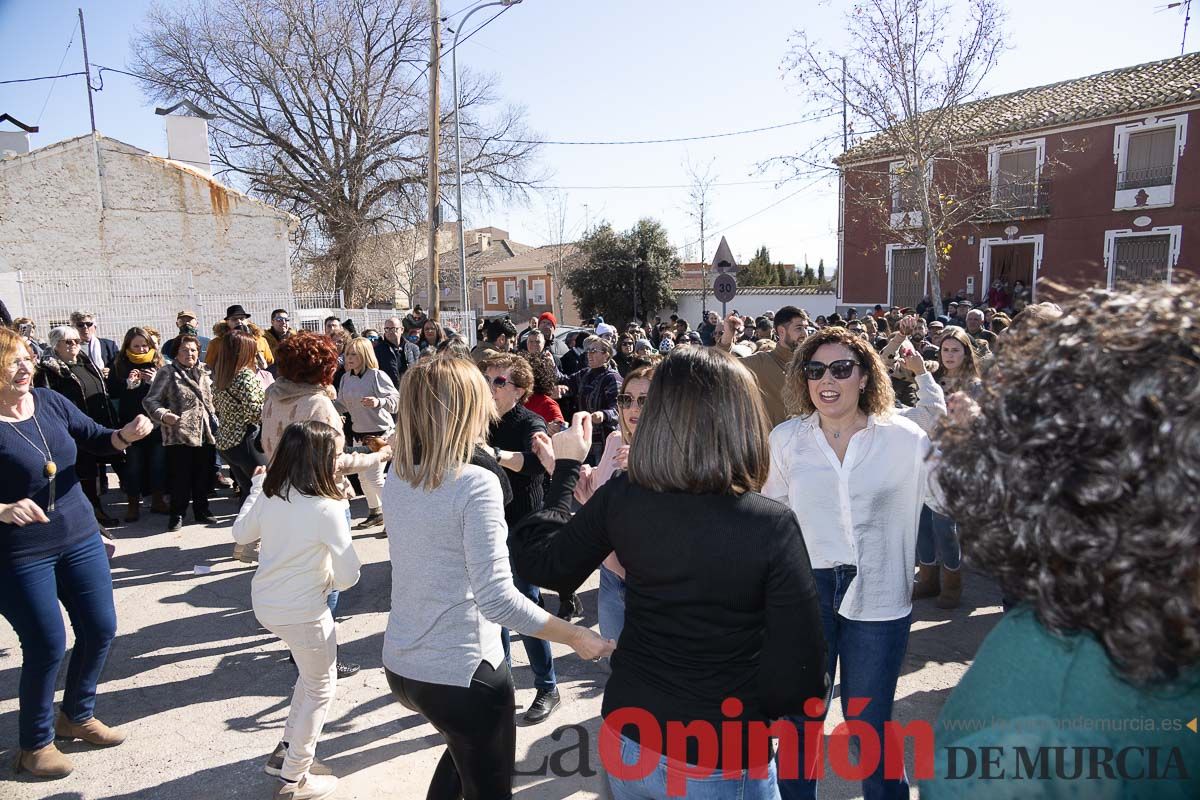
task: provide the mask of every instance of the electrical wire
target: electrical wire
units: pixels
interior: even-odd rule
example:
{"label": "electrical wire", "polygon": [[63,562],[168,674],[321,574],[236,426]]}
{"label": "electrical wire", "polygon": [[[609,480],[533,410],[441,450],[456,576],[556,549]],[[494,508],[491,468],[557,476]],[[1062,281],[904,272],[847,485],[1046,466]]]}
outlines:
{"label": "electrical wire", "polygon": [[707,241],[732,229],[773,209],[804,192],[827,178],[827,176],[822,175],[793,192],[737,221],[716,231],[706,234],[705,237],[683,245],[683,248],[697,246],[703,241]]}
{"label": "electrical wire", "polygon": [[1,80],[0,85],[23,83],[40,81],[45,80],[54,80],[61,78],[76,76],[85,74],[83,70],[73,72],[29,78]]}
{"label": "electrical wire", "polygon": [[[57,76],[52,81],[46,97],[37,117],[34,124],[35,127],[39,126],[57,82]],[[73,44],[75,34],[78,29],[78,18],[73,27],[68,44],[57,68],[55,73],[60,73]]]}

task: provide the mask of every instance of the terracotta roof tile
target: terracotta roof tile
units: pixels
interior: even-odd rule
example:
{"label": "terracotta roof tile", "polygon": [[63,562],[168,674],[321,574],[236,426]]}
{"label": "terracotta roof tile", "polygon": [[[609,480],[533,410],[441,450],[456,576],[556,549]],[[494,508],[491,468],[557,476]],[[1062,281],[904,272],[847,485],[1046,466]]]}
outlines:
{"label": "terracotta roof tile", "polygon": [[[1169,59],[1141,64],[961,104],[951,112],[948,126],[956,132],[954,140],[969,142],[1069,123],[1101,119],[1127,113],[1182,104],[1200,99],[1200,51]],[[878,134],[853,147],[836,159],[836,164],[884,158],[894,152],[886,135]]]}

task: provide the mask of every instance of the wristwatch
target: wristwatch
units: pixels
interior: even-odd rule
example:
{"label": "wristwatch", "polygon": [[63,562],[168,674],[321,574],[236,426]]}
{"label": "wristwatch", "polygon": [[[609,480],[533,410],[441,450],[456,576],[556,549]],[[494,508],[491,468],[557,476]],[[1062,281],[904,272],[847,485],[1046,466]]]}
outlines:
{"label": "wristwatch", "polygon": [[491,448],[494,457],[497,462],[499,462],[501,457],[501,452],[500,448],[494,446]]}

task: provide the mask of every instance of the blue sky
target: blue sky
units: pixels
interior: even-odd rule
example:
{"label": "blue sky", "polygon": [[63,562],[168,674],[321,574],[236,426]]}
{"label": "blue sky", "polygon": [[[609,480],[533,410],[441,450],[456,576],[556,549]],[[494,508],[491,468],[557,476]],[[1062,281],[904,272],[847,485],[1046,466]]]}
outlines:
{"label": "blue sky", "polygon": [[[780,75],[790,33],[801,27],[836,46],[849,0],[745,0],[738,4],[709,0],[524,0],[462,46],[459,64],[496,75],[504,99],[526,107],[529,127],[543,139],[588,141],[683,137],[777,125],[812,115],[812,110]],[[755,167],[770,157],[800,151],[841,123],[831,120],[736,137],[687,143],[634,146],[544,146],[540,161],[554,187],[600,187],[686,184],[684,161],[709,162],[721,183],[740,183],[714,188],[707,253],[710,257],[723,231],[740,260],[767,244],[776,260],[836,263],[836,179],[775,185],[778,173],[760,174]],[[1177,11],[1158,11],[1168,0],[1013,0],[1007,3],[1010,47],[986,83],[987,93],[1000,93],[1179,54],[1183,19]],[[55,0],[0,0],[0,81],[79,70],[82,63],[78,31],[63,63],[80,3]],[[685,214],[686,189],[567,188],[570,228],[576,231],[603,218],[622,228],[647,215],[663,221],[677,245],[698,241],[698,231]],[[42,127],[33,140],[35,147],[87,132],[89,115],[81,76],[57,81],[0,86],[0,110]],[[129,78],[106,72],[104,90],[96,95],[97,126],[102,133],[157,153],[166,153],[163,124]],[[130,35],[145,17],[148,0],[87,0],[83,3],[92,63],[121,68],[127,64]],[[468,225],[492,224],[509,230],[515,240],[537,245],[548,241],[545,200],[535,193],[526,205],[508,203],[488,210],[468,209]],[[443,14],[452,14],[472,4],[467,0],[443,0]],[[492,15],[488,9],[470,19],[472,29]],[[1188,50],[1195,50],[1200,31],[1193,27]]]}

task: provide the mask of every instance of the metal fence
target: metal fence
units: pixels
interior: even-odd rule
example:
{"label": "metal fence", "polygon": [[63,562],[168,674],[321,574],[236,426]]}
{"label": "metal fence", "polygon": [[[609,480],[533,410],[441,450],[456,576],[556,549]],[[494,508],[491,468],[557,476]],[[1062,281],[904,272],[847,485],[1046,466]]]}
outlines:
{"label": "metal fence", "polygon": [[[292,328],[322,331],[325,317],[352,319],[359,332],[371,327],[382,332],[386,318],[405,315],[406,311],[390,309],[346,309],[341,292],[207,293],[196,291],[191,270],[138,271],[125,274],[104,272],[67,273],[40,270],[17,272],[18,301],[15,311],[34,320],[42,337],[54,326],[68,324],[71,312],[81,310],[92,314],[103,337],[119,340],[131,326],[154,327],[167,338],[176,332],[176,313],[185,309],[196,312],[201,335],[211,335],[211,327],[225,318],[228,307],[238,303],[251,315],[251,321],[265,329],[270,326],[271,311],[285,308],[292,317]],[[472,346],[475,342],[475,312],[442,312],[442,324],[464,334]]]}

